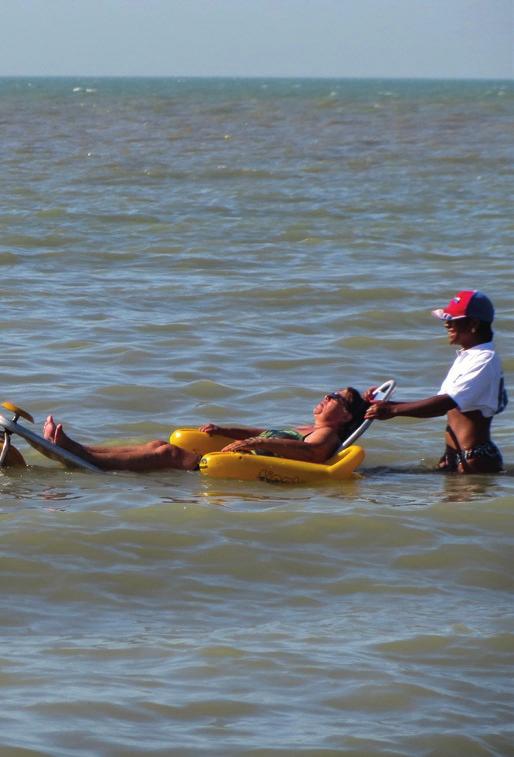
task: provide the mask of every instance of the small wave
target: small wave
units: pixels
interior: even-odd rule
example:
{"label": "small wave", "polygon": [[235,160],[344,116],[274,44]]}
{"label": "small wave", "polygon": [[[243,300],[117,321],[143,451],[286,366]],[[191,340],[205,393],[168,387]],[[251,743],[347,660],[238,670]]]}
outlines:
{"label": "small wave", "polygon": [[197,398],[205,400],[217,398],[224,398],[232,396],[240,391],[229,386],[206,379],[202,380],[194,381],[182,389],[184,393]]}
{"label": "small wave", "polygon": [[199,178],[221,179],[234,178],[245,178],[260,179],[264,180],[268,179],[272,179],[277,176],[276,172],[262,169],[243,167],[238,168],[224,165],[219,165],[214,170],[208,169],[199,173]]}
{"label": "small wave", "polygon": [[18,261],[18,257],[15,253],[9,252],[0,252],[0,265],[15,265]]}
{"label": "small wave", "polygon": [[68,216],[69,212],[66,208],[62,207],[57,207],[53,208],[49,208],[42,210],[38,211],[34,214],[37,218],[44,219],[57,219]]}
{"label": "small wave", "polygon": [[135,213],[113,214],[95,214],[94,219],[103,223],[121,224],[125,223],[136,224],[156,224],[160,223],[160,219],[154,216],[146,216],[146,215],[134,212]]}
{"label": "small wave", "polygon": [[77,238],[68,236],[53,234],[45,236],[40,236],[36,237],[23,234],[15,235],[6,235],[2,240],[2,243],[7,246],[28,249],[48,248],[51,249],[57,247],[59,248],[71,246],[77,242]]}

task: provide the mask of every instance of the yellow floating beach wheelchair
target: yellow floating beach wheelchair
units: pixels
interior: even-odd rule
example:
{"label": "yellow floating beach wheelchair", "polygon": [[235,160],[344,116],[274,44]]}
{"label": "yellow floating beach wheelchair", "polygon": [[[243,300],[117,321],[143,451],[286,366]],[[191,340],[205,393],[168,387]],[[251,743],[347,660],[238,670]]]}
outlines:
{"label": "yellow floating beach wheelchair", "polygon": [[[211,435],[194,428],[184,428],[175,430],[170,437],[170,443],[202,456],[199,465],[200,472],[209,477],[254,481],[258,480],[273,483],[300,484],[342,480],[352,478],[356,469],[365,458],[364,450],[354,443],[367,429],[373,421],[365,420],[341,445],[338,451],[325,463],[320,464],[269,456],[236,452],[220,452],[223,448],[233,442],[232,438],[220,435]],[[380,385],[375,391],[374,398],[378,400],[388,400],[397,383],[391,379]]]}

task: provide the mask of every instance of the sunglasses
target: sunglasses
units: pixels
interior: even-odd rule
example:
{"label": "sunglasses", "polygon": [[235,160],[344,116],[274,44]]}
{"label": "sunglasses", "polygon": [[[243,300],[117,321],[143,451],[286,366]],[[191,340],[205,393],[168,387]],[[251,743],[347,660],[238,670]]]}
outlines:
{"label": "sunglasses", "polygon": [[348,410],[350,410],[349,401],[340,394],[335,392],[330,392],[332,393],[327,393],[325,396],[326,398],[335,400],[342,403],[346,408]]}
{"label": "sunglasses", "polygon": [[462,318],[450,319],[452,318],[444,320],[444,324],[446,328],[459,328],[459,326],[463,325],[468,321],[468,317],[460,317]]}

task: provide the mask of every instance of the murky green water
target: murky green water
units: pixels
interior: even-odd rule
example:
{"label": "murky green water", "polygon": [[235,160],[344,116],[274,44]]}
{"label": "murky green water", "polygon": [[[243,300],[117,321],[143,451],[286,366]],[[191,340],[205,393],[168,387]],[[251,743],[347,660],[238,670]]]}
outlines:
{"label": "murky green water", "polygon": [[[41,422],[50,411],[84,442],[166,437],[171,428],[210,421],[266,424],[307,420],[320,393],[349,383],[362,388],[391,377],[398,381],[397,397],[412,398],[435,394],[454,356],[430,311],[463,287],[485,289],[497,306],[496,338],[510,386],[513,372],[512,218],[514,90],[508,83],[107,80],[0,80],[0,316],[2,397],[24,406]],[[501,755],[512,754],[514,455],[511,409],[495,421],[495,439],[506,457],[506,475],[469,479],[439,476],[429,471],[441,448],[444,420],[376,422],[363,439],[367,454],[360,479],[326,487],[286,487],[207,480],[194,473],[91,475],[64,471],[24,447],[30,469],[0,473],[1,754],[66,755],[310,754]]]}

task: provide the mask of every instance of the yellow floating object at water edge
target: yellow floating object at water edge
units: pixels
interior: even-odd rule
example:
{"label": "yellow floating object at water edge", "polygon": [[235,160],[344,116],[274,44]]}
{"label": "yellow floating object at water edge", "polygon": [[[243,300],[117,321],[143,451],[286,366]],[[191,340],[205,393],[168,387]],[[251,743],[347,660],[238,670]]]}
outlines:
{"label": "yellow floating object at water edge", "polygon": [[169,439],[170,444],[172,444],[195,454],[202,456],[208,453],[222,450],[226,446],[234,442],[234,439],[224,435],[216,434],[211,435],[201,431],[197,428],[181,428],[172,432]]}
{"label": "yellow floating object at water edge", "polygon": [[312,463],[284,458],[233,452],[220,452],[224,447],[233,442],[233,438],[217,434],[210,435],[195,428],[182,428],[174,431],[170,436],[170,443],[201,456],[200,465],[200,473],[213,478],[225,478],[250,481],[264,481],[272,483],[286,483],[295,484],[342,480],[352,478],[355,470],[365,458],[365,451],[358,445],[353,445],[339,451],[323,464]]}
{"label": "yellow floating object at water edge", "polygon": [[363,460],[365,456],[364,450],[359,445],[353,445],[335,454],[327,463],[319,464],[283,458],[232,452],[212,452],[203,456],[199,465],[201,473],[212,478],[224,478],[248,481],[264,481],[270,483],[299,484],[310,483],[318,483],[348,479],[354,477],[354,471]]}

